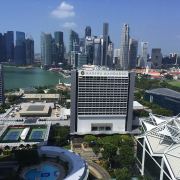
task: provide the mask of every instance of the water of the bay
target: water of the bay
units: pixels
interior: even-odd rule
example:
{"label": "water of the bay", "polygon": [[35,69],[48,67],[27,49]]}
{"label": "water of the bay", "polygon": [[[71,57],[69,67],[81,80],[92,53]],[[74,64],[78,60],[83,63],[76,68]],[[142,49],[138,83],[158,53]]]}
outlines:
{"label": "water of the bay", "polygon": [[13,89],[29,87],[42,86],[47,86],[54,85],[58,84],[59,80],[62,82],[67,83],[69,83],[70,79],[68,78],[69,79],[64,78],[61,74],[40,69],[41,68],[36,68],[28,69],[15,67],[5,66],[4,69],[4,79],[5,89]]}

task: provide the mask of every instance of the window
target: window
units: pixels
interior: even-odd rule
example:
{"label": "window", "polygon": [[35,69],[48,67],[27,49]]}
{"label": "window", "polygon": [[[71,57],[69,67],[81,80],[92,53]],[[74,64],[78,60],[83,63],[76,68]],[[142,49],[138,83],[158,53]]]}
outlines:
{"label": "window", "polygon": [[106,127],[106,131],[111,131],[111,127]]}
{"label": "window", "polygon": [[96,127],[91,127],[91,131],[97,131],[99,129]]}
{"label": "window", "polygon": [[110,124],[92,124],[91,127],[91,131],[111,131],[112,129],[112,125]]}

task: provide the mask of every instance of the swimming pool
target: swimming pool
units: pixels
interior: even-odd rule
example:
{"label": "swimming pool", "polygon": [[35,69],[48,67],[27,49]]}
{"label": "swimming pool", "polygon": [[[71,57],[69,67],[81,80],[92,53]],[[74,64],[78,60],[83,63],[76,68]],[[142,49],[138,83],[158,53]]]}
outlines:
{"label": "swimming pool", "polygon": [[25,176],[25,180],[37,180],[35,179],[42,180],[57,180],[57,178],[58,178],[60,174],[59,169],[55,166],[51,164],[43,164],[39,166],[40,167],[30,169],[26,172],[24,178]]}

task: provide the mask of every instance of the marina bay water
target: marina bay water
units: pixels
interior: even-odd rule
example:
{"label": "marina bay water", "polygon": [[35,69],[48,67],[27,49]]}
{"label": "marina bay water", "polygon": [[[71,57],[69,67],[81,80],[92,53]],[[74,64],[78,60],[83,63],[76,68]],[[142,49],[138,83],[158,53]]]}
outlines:
{"label": "marina bay water", "polygon": [[9,90],[10,89],[23,88],[27,87],[44,86],[54,85],[58,84],[59,80],[62,82],[67,83],[71,82],[69,78],[65,79],[61,74],[54,72],[47,71],[40,68],[24,68],[8,66],[4,66],[4,79],[5,89]]}

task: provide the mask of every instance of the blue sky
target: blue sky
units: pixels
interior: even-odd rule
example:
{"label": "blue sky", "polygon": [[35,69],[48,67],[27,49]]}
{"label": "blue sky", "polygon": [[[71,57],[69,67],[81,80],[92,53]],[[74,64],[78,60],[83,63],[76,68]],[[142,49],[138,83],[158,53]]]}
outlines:
{"label": "blue sky", "polygon": [[130,27],[130,36],[140,41],[145,41],[149,42],[149,52],[151,47],[161,47],[163,54],[167,54],[171,52],[180,52],[180,0],[68,0],[64,1],[58,0],[1,0],[0,11],[0,32],[4,32],[8,30],[17,30],[26,32],[26,34],[31,35],[35,41],[35,51],[40,52],[40,32],[50,32],[52,33],[59,30],[64,32],[66,45],[68,45],[68,33],[70,28],[72,28],[78,32],[83,37],[86,24],[91,26],[93,35],[102,35],[102,26],[103,22],[109,22],[110,36],[115,45],[115,49],[120,46],[120,34],[123,23],[128,23]]}

